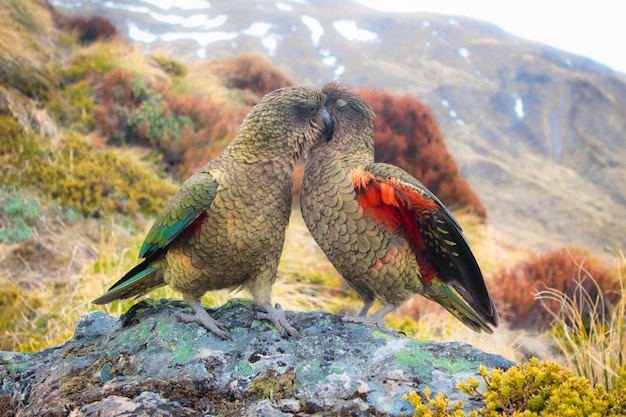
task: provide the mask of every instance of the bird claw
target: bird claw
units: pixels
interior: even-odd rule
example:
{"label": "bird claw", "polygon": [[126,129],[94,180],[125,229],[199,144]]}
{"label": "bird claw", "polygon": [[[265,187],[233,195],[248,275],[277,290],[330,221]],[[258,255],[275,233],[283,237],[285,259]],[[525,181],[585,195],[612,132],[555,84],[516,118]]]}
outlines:
{"label": "bird claw", "polygon": [[228,329],[223,325],[218,322],[209,315],[204,308],[199,305],[193,305],[192,308],[195,314],[187,314],[179,311],[175,313],[175,317],[181,321],[187,323],[196,323],[208,330],[217,336],[224,340],[232,341],[232,339],[226,332]]}
{"label": "bird claw", "polygon": [[352,315],[345,315],[342,317],[342,321],[347,322],[359,323],[369,325],[373,325],[377,326],[380,330],[391,334],[395,336],[406,336],[406,333],[402,331],[398,331],[388,328],[384,323],[381,317],[375,317],[375,315],[370,316]]}
{"label": "bird claw", "polygon": [[342,317],[342,321],[347,322],[360,323],[362,324],[375,325],[381,329],[387,330],[387,328],[382,320],[383,319],[376,318],[372,316],[350,315],[345,315]]}
{"label": "bird claw", "polygon": [[271,322],[277,328],[280,333],[282,337],[287,337],[287,335],[297,339],[299,335],[298,331],[293,328],[287,321],[285,312],[278,303],[275,308],[268,303],[259,306],[266,311],[264,312],[257,313],[257,318],[267,320]]}

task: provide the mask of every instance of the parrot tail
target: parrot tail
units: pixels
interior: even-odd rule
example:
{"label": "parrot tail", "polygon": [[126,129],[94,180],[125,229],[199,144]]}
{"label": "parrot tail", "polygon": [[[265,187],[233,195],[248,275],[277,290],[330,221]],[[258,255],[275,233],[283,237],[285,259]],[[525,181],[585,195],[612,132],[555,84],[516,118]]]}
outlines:
{"label": "parrot tail", "polygon": [[134,296],[140,296],[154,289],[165,285],[161,269],[150,265],[150,260],[145,260],[140,264],[131,269],[103,295],[92,301],[95,304],[106,304],[118,300],[130,298]]}
{"label": "parrot tail", "polygon": [[436,289],[423,294],[426,297],[438,303],[464,324],[473,330],[479,332],[483,331],[492,335],[493,331],[482,317],[455,293],[452,288],[445,285],[432,285],[430,289]]}

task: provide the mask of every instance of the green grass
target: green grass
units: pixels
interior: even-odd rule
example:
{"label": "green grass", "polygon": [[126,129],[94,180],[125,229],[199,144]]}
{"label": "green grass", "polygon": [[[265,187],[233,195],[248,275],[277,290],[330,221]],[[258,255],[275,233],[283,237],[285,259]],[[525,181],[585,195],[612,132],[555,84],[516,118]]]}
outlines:
{"label": "green grass", "polygon": [[38,200],[25,198],[19,193],[15,191],[7,193],[5,190],[0,189],[0,243],[13,244],[35,236],[35,227],[39,221],[41,213],[39,207]]}

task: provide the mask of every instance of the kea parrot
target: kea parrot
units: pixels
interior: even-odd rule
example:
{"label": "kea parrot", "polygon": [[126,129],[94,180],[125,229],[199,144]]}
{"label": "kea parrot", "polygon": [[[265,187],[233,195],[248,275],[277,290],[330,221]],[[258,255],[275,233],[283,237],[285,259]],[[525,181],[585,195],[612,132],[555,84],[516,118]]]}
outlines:
{"label": "kea parrot", "polygon": [[[403,170],[393,165],[374,162],[373,109],[359,96],[334,82],[321,89],[326,96],[325,105],[332,119],[333,133],[329,141],[324,139],[315,144],[305,159],[305,171],[300,195],[302,215],[311,234],[334,266],[364,302],[363,306],[356,316],[346,316],[343,320],[373,324],[385,329],[383,317],[397,308],[412,295],[417,293],[439,304],[474,331],[492,333],[491,325],[495,327],[499,324],[497,309],[487,290],[483,276],[457,221],[435,195],[416,179]],[[376,300],[382,301],[383,308],[368,317],[367,312]]]}
{"label": "kea parrot", "polygon": [[321,137],[332,133],[331,119],[323,104],[323,96],[319,90],[306,87],[286,87],[267,94],[245,117],[234,140],[214,159],[198,170],[184,182],[152,225],[139,252],[142,262],[128,272],[103,295],[92,302],[99,305],[140,295],[166,284],[180,293],[195,314],[177,312],[176,317],[185,322],[195,322],[224,339],[230,339],[225,327],[211,317],[201,305],[201,297],[210,290],[244,288],[249,290],[255,303],[263,310],[259,316],[272,322],[284,338],[288,335],[296,337],[298,333],[287,321],[284,311],[271,303],[272,286],[275,281],[291,209],[292,195],[292,175],[296,161]]}

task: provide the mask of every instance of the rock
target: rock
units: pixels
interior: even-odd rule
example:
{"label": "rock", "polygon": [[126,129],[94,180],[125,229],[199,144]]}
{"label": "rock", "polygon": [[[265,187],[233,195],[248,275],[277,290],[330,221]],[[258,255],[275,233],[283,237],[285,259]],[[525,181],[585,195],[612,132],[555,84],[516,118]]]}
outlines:
{"label": "rock", "polygon": [[457,383],[477,374],[478,365],[505,369],[515,364],[503,358],[483,352],[463,343],[438,343],[413,340],[361,324],[343,322],[339,316],[323,312],[287,313],[288,319],[300,333],[300,339],[282,339],[272,324],[255,318],[258,311],[250,300],[236,299],[219,308],[209,310],[212,316],[229,327],[233,342],[222,340],[194,324],[181,323],[172,316],[176,311],[188,308],[183,302],[171,300],[148,300],[138,303],[118,320],[97,311],[82,317],[77,326],[74,337],[60,345],[32,354],[0,351],[0,415],[85,417],[90,416],[211,416],[398,415],[411,414],[413,408],[401,397],[411,391],[420,392],[427,386],[454,399],[463,399],[467,410],[482,406],[455,389]]}

